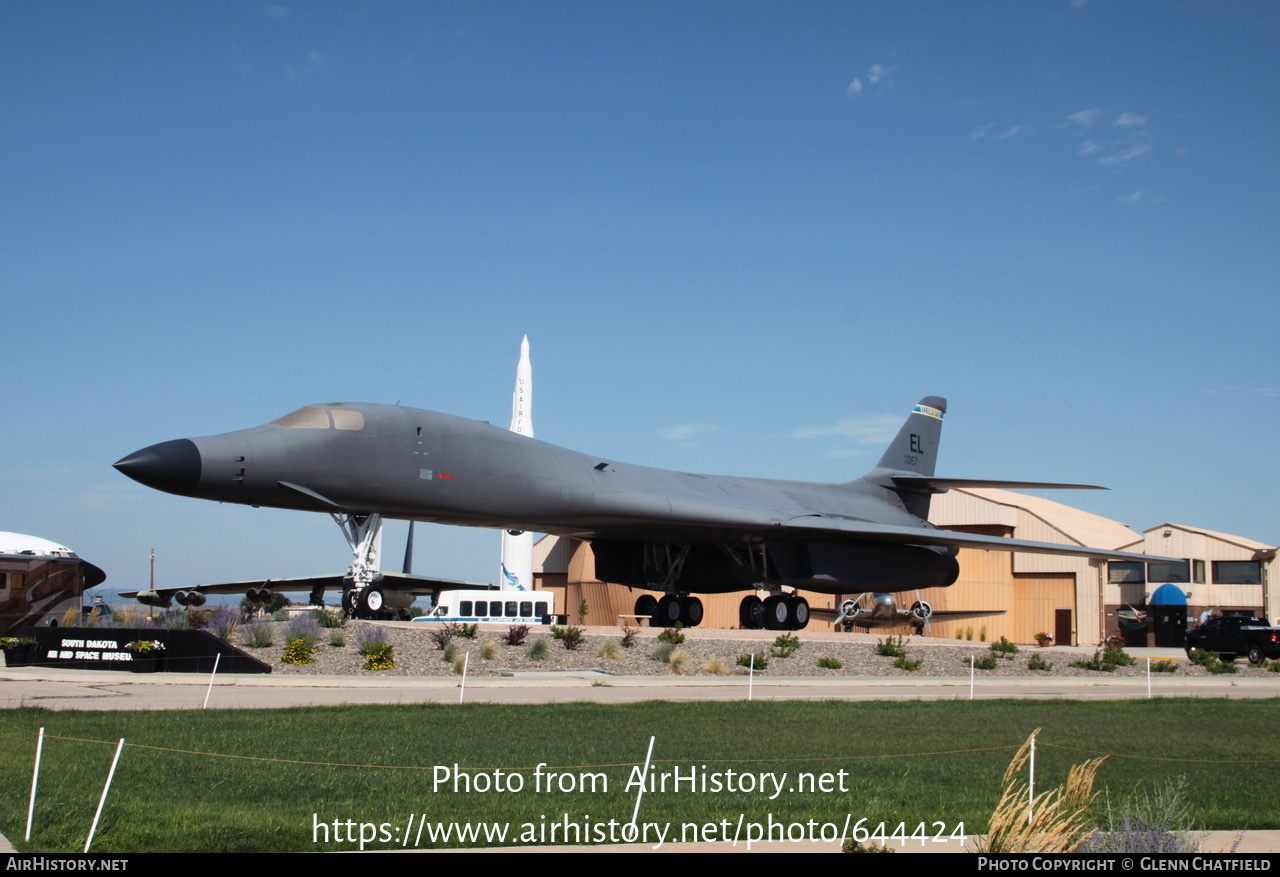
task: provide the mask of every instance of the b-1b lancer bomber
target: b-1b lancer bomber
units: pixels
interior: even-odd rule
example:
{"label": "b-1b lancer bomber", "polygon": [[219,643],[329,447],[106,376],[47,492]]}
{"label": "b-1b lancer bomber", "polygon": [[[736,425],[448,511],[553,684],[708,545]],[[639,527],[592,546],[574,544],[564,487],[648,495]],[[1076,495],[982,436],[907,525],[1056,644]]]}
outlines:
{"label": "b-1b lancer bomber", "polygon": [[[951,585],[959,578],[959,547],[1061,554],[1106,559],[1152,559],[1146,555],[941,530],[927,521],[931,496],[950,487],[1065,488],[1085,485],[941,478],[933,473],[947,400],[929,395],[917,404],[875,468],[857,481],[831,484],[694,474],[639,466],[569,450],[481,422],[445,414],[388,404],[338,403],[308,406],[259,427],[205,437],[167,441],[136,451],[115,464],[116,469],[148,486],[175,494],[223,502],[331,513],[347,533],[357,558],[342,581],[344,607],[352,614],[408,605],[422,589],[410,578],[379,573],[371,555],[361,556],[362,535],[383,518],[550,533],[591,542],[599,580],[664,592],[662,599],[646,595],[637,600],[636,614],[652,616],[654,625],[698,625],[704,612],[697,594],[748,591],[740,610],[743,627],[798,630],[809,622],[809,605],[796,589],[832,594],[890,594]],[[184,593],[196,596],[231,586],[199,586]],[[166,600],[175,589],[167,593],[141,592],[138,599]]]}

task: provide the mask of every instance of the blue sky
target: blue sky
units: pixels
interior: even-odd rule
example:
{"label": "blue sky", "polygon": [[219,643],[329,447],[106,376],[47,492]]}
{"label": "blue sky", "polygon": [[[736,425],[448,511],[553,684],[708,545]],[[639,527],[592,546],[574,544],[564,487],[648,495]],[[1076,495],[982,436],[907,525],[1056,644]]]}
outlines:
{"label": "blue sky", "polygon": [[[1053,497],[1143,529],[1170,520],[1276,543],[1277,320],[1280,63],[1274,50],[1280,7],[1262,2],[773,3],[734,2],[10,3],[0,5],[1,174],[0,269],[7,333],[2,528],[62,541],[107,570],[109,587],[137,587],[154,546],[160,585],[342,570],[348,555],[336,527],[323,516],[213,504],[151,492],[110,469],[113,461],[154,441],[246,428],[316,400],[400,401],[506,425],[520,336],[531,337],[538,437],[626,461],[697,471],[834,481],[862,475],[917,398],[935,393],[951,400],[939,471],[947,475],[1099,482],[1113,491]],[[489,532],[430,527],[419,539],[415,572],[484,581],[496,578],[498,536]],[[391,526],[385,553],[401,551],[403,525]]]}

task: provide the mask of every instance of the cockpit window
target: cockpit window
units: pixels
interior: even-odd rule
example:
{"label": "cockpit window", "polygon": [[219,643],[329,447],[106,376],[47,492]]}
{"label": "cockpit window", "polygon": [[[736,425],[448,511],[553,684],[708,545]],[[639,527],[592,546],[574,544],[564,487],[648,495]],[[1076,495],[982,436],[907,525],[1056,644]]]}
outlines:
{"label": "cockpit window", "polygon": [[330,429],[330,421],[325,409],[317,406],[306,406],[273,421],[273,424],[286,428],[323,429]]}
{"label": "cockpit window", "polygon": [[330,409],[336,429],[356,431],[363,429],[365,424],[363,416],[361,412],[355,410],[339,408]]}
{"label": "cockpit window", "polygon": [[306,406],[273,421],[273,424],[286,428],[315,429],[327,429],[334,428],[347,431],[359,431],[365,428],[365,420],[362,413],[355,410],[338,407],[316,406]]}

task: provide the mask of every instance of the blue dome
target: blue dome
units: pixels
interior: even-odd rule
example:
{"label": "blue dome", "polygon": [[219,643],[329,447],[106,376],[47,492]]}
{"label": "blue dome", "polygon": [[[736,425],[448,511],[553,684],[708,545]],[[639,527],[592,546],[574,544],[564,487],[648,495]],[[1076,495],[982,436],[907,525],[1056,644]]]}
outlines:
{"label": "blue dome", "polygon": [[1177,585],[1166,583],[1156,589],[1149,601],[1149,605],[1186,606],[1187,602],[1184,591]]}

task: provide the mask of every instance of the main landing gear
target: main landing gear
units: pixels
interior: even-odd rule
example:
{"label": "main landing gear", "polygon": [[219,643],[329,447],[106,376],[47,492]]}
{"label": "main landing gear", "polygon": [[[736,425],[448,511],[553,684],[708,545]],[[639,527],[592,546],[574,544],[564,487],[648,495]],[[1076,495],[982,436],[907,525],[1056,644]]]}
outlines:
{"label": "main landing gear", "polygon": [[806,627],[810,618],[809,606],[806,600],[798,595],[774,594],[762,601],[756,595],[749,595],[742,600],[739,611],[740,629],[798,630]]}
{"label": "main landing gear", "polygon": [[635,615],[650,617],[650,627],[672,627],[679,622],[685,627],[694,627],[700,624],[704,616],[703,604],[699,598],[690,596],[667,595],[659,599],[647,594],[638,598],[635,605]]}

